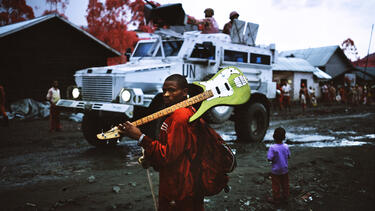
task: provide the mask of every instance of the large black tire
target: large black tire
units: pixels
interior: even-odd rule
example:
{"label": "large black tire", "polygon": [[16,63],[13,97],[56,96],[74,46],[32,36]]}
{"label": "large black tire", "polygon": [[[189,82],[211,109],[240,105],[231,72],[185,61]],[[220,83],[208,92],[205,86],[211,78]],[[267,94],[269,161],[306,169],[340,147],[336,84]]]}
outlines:
{"label": "large black tire", "polygon": [[237,139],[242,142],[253,142],[253,143],[262,141],[265,135],[269,125],[269,122],[266,108],[262,103],[254,102],[256,103],[247,104],[237,107],[235,113],[235,130],[237,135]]}
{"label": "large black tire", "polygon": [[111,147],[116,146],[119,140],[120,139],[116,139],[102,140],[97,139],[96,135],[104,131],[104,132],[108,130],[114,126],[118,124],[126,121],[128,119],[125,117],[99,117],[98,113],[94,112],[86,112],[83,118],[82,124],[82,128],[83,134],[88,143],[90,144],[97,147]]}
{"label": "large black tire", "polygon": [[224,122],[228,120],[231,116],[233,112],[234,108],[231,106],[217,106],[208,110],[203,117],[207,122],[212,123],[219,124]]}
{"label": "large black tire", "polygon": [[[158,93],[154,98],[148,108],[140,107],[139,106],[135,107],[134,108],[134,112],[133,121],[137,120],[141,118],[156,112],[165,108],[163,101],[163,97],[162,93]],[[157,119],[150,122],[139,127],[142,132],[143,133],[150,137],[154,139],[157,139],[159,135],[160,128],[162,123],[165,119],[167,117],[164,117]]]}

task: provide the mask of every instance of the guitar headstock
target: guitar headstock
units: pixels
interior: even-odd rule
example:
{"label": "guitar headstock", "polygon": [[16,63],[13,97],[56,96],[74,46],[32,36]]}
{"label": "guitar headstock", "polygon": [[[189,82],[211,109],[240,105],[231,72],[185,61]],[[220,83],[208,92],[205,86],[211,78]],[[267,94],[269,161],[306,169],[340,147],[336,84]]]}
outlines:
{"label": "guitar headstock", "polygon": [[97,134],[97,138],[100,140],[107,140],[112,139],[119,138],[121,137],[119,131],[118,127],[114,127],[109,130],[108,131]]}

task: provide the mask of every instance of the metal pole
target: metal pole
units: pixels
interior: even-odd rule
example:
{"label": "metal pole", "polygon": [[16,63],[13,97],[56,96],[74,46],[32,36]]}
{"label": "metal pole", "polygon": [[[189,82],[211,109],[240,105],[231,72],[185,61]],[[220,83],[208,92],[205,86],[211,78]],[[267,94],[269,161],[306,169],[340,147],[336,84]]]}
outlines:
{"label": "metal pole", "polygon": [[159,210],[158,209],[158,207],[156,197],[153,189],[153,185],[150,174],[148,167],[146,170],[147,170],[148,181],[152,195],[154,204],[154,207],[155,211]]}
{"label": "metal pole", "polygon": [[[372,37],[373,27],[374,29],[374,24],[372,24],[372,30],[371,31],[369,44],[368,53],[366,59],[366,63],[364,71],[366,73],[367,68],[368,64],[369,53],[370,51]],[[364,79],[366,79],[366,74],[364,74]]]}

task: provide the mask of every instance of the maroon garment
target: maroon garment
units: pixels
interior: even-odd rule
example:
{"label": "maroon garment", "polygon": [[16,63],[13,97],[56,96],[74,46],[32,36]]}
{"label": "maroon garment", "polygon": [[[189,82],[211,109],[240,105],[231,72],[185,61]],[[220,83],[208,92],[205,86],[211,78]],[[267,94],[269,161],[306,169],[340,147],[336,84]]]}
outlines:
{"label": "maroon garment", "polygon": [[150,161],[152,166],[159,171],[159,210],[204,210],[203,199],[203,195],[199,189],[199,172],[195,171],[197,168],[191,167],[191,160],[194,160],[198,152],[198,134],[193,133],[193,127],[197,127],[202,121],[195,121],[193,124],[188,122],[189,118],[194,114],[193,107],[181,108],[177,110],[166,119],[163,123],[160,130],[159,140],[153,140],[146,136],[140,144],[145,150],[144,154],[148,161]]}
{"label": "maroon garment", "polygon": [[225,24],[222,32],[226,34],[230,35],[231,30],[232,26],[232,22],[230,21]]}
{"label": "maroon garment", "polygon": [[[274,201],[278,202],[282,200],[282,199],[287,200],[289,197],[289,178],[288,173],[280,175],[272,174],[271,173],[272,183],[272,192]],[[282,195],[281,193],[280,189],[281,191],[282,189]]]}
{"label": "maroon garment", "polygon": [[63,128],[62,127],[60,123],[60,117],[59,119],[60,112],[57,106],[51,103],[50,108],[50,131],[57,130],[55,131],[59,131]]}
{"label": "maroon garment", "polygon": [[219,33],[219,30],[218,25],[216,21],[213,17],[206,17],[206,18],[202,20],[203,24],[203,28],[202,33],[205,34],[215,33]]}

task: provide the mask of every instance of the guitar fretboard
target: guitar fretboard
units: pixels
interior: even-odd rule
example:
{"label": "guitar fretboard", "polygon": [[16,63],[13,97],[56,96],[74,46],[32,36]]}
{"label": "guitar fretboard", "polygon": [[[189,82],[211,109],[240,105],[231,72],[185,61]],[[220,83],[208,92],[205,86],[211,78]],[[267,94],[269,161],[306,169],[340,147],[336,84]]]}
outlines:
{"label": "guitar fretboard", "polygon": [[174,112],[176,110],[180,108],[188,107],[189,106],[197,103],[207,99],[213,96],[213,91],[209,90],[190,98],[189,98],[181,102],[171,106],[147,116],[132,122],[133,125],[138,126],[145,124],[154,120],[162,117]]}

